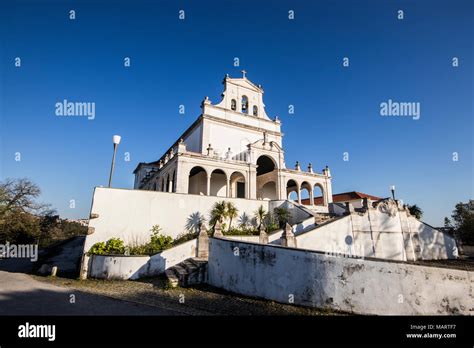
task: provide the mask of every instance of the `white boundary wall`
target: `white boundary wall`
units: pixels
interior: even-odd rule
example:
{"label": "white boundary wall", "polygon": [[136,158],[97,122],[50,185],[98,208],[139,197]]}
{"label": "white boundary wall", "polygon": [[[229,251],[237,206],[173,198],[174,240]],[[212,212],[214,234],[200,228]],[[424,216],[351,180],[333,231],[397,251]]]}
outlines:
{"label": "white boundary wall", "polygon": [[162,273],[167,269],[191,257],[195,257],[197,248],[197,239],[193,239],[177,246],[163,251],[163,252],[150,256],[93,255],[89,259],[88,276],[93,278],[113,280],[112,279],[120,280],[137,279],[145,277],[155,276]]}
{"label": "white boundary wall", "polygon": [[[472,315],[474,311],[473,282],[474,272],[443,268],[414,265],[401,262],[333,257],[314,251],[289,248],[278,246],[247,243],[233,240],[211,238],[208,268],[208,284],[236,293],[287,303],[293,298],[295,304],[365,314],[392,315],[446,315],[457,314]],[[239,251],[236,257],[235,249]]]}
{"label": "white boundary wall", "polygon": [[[151,191],[105,188],[97,187],[94,192],[91,215],[98,214],[97,218],[90,219],[89,226],[94,229],[93,233],[87,236],[84,250],[88,251],[93,244],[100,241],[106,241],[111,238],[121,238],[126,244],[135,242],[142,243],[149,241],[152,227],[157,224],[162,228],[163,234],[176,238],[180,234],[187,232],[186,225],[193,214],[199,213],[208,220],[210,210],[215,202],[224,200],[228,202],[233,202],[237,208],[239,216],[244,212],[252,217],[261,204],[267,212],[270,205],[268,201],[218,197]],[[237,218],[233,223],[237,224]]]}
{"label": "white boundary wall", "polygon": [[421,260],[452,259],[457,257],[457,246],[454,238],[445,233],[439,231],[409,215],[404,211],[396,211],[393,216],[380,212],[374,208],[362,213],[354,213],[340,218],[330,223],[324,224],[307,232],[300,233],[296,232],[297,248],[321,251],[331,253],[340,253],[366,257],[374,257],[382,259],[406,261]]}

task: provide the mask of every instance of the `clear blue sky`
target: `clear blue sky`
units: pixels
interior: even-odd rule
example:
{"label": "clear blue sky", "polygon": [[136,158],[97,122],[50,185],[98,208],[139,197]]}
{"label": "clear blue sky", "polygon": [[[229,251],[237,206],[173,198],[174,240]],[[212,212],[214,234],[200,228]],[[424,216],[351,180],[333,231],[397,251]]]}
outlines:
{"label": "clear blue sky", "polygon": [[[0,5],[0,47],[1,177],[28,177],[42,188],[41,200],[52,204],[63,217],[88,217],[94,186],[107,184],[112,148],[112,134],[122,135],[113,186],[129,188],[133,186],[133,170],[138,162],[156,160],[199,115],[201,101],[207,94],[213,102],[219,102],[223,75],[240,76],[240,69],[247,69],[248,78],[264,87],[267,114],[282,119],[287,166],[293,166],[298,159],[304,168],[310,161],[318,171],[326,165],[331,167],[334,193],[355,190],[386,197],[389,185],[396,185],[398,199],[417,204],[425,211],[425,221],[438,226],[451,212],[455,203],[473,198],[473,77],[474,1],[266,1],[120,1],[114,2],[83,0],[79,1],[2,1]],[[403,117],[381,118],[379,104],[389,100],[421,103],[421,118],[417,121]],[[96,119],[55,116],[55,103],[63,100],[96,102]],[[131,57],[131,68],[123,68],[123,57]],[[350,68],[342,68],[342,57],[350,57]],[[397,9],[404,9],[405,20],[397,20]],[[459,68],[451,67],[452,57],[459,57]],[[295,10],[295,21],[288,20],[288,10]],[[14,57],[21,57],[21,69],[14,66]],[[295,105],[295,115],[288,115],[288,104]],[[179,9],[185,10],[185,21],[178,20]],[[69,20],[68,11],[76,10],[76,20]],[[234,57],[240,58],[241,67],[233,67]],[[123,161],[124,152],[130,152],[131,162]],[[452,161],[452,152],[459,152],[459,162]],[[70,199],[76,199],[76,209],[69,209]],[[185,104],[186,114],[180,115],[177,108]],[[342,160],[346,150],[350,155],[348,163]],[[21,161],[15,161],[15,152],[21,152]]]}

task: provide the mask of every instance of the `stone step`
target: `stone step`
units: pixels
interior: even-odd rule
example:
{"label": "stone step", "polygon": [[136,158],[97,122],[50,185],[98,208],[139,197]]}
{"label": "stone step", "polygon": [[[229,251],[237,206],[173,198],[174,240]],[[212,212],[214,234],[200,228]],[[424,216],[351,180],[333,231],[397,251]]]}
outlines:
{"label": "stone step", "polygon": [[166,275],[169,281],[170,286],[173,287],[179,286],[186,287],[197,284],[201,283],[206,282],[207,278],[207,260],[195,258],[189,258],[170,268],[165,271],[165,275]]}
{"label": "stone step", "polygon": [[165,270],[165,274],[171,287],[177,287],[179,283],[179,279],[172,268]]}

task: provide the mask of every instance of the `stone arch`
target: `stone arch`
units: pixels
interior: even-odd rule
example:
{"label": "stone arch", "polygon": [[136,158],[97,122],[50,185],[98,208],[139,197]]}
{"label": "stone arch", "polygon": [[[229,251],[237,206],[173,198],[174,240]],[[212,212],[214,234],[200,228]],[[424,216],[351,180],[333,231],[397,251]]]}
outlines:
{"label": "stone arch", "polygon": [[277,190],[277,186],[275,181],[268,181],[263,185],[259,191],[259,199],[268,200],[274,200],[278,199]]}
{"label": "stone arch", "polygon": [[243,95],[241,99],[241,112],[245,114],[248,114],[249,112],[249,98],[245,95]]}
{"label": "stone arch", "polygon": [[317,184],[314,184],[313,189],[314,205],[323,206],[327,206],[327,201],[325,191],[323,185],[319,183],[315,183]]}
{"label": "stone arch", "polygon": [[265,174],[270,172],[278,168],[277,162],[275,160],[272,156],[267,155],[263,154],[258,157],[256,163],[258,167],[257,168],[257,176]]}
{"label": "stone arch", "polygon": [[227,175],[223,170],[219,169],[215,169],[211,172],[210,177],[210,182],[209,180],[210,185],[209,194],[211,196],[226,197],[227,195]]}
{"label": "stone arch", "polygon": [[274,158],[268,155],[263,154],[258,157],[256,162],[257,166],[256,175],[257,197],[261,199],[278,199],[278,188],[277,184],[278,180],[277,164]]}
{"label": "stone arch", "polygon": [[207,195],[207,179],[208,173],[203,167],[199,166],[195,166],[190,169],[188,176],[188,193],[191,194]]}
{"label": "stone arch", "polygon": [[313,205],[313,193],[312,195],[313,189],[313,185],[306,181],[305,181],[301,184],[300,188],[300,192],[301,200],[302,204],[307,205]]}
{"label": "stone arch", "polygon": [[[290,200],[299,202],[300,200],[300,187],[297,181],[293,179],[289,179],[286,184],[286,189],[287,199]],[[295,195],[293,194],[294,192],[295,194]]]}
{"label": "stone arch", "polygon": [[234,171],[229,177],[230,188],[229,189],[229,195],[230,197],[239,198],[246,198],[247,196],[246,192],[247,186],[246,179],[244,174],[238,171]]}

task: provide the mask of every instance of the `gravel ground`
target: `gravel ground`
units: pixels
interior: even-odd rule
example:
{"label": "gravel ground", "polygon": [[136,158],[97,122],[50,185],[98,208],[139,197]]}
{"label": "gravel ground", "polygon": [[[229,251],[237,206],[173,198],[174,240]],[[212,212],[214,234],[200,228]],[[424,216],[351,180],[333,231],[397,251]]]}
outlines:
{"label": "gravel ground", "polygon": [[79,280],[60,278],[33,276],[35,279],[63,287],[71,288],[85,292],[106,296],[117,299],[154,306],[182,313],[188,315],[294,315],[314,316],[327,315],[339,315],[343,313],[282,304],[275,302],[239,296],[205,285],[200,285],[193,288],[168,288],[166,278],[157,278],[143,279],[136,281],[110,281],[87,279],[89,280]]}
{"label": "gravel ground", "polygon": [[469,271],[474,271],[474,258],[459,258],[461,259],[441,260],[424,260],[426,261],[421,260],[413,262],[408,262],[411,264],[426,266],[438,267],[443,268],[448,268]]}

